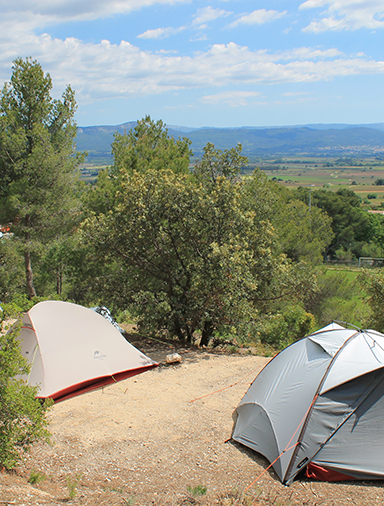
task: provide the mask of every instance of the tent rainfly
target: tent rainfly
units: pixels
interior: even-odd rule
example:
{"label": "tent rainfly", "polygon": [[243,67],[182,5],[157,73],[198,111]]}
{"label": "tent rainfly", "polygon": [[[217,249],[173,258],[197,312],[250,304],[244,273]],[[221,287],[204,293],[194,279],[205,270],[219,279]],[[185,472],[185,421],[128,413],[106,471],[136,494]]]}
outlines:
{"label": "tent rainfly", "polygon": [[39,387],[38,398],[51,398],[57,402],[130,377],[141,373],[158,365],[126,341],[117,329],[101,315],[90,309],[71,303],[59,301],[45,301],[37,304],[24,314],[19,338],[23,355],[31,366],[29,375],[25,377],[30,385]]}
{"label": "tent rainfly", "polygon": [[305,470],[308,477],[329,481],[352,479],[384,479],[384,440],[383,436],[384,418],[384,335],[372,330],[348,329],[333,323],[293,344],[274,357],[258,375],[234,412],[235,421],[232,438],[266,457],[283,483],[289,486],[300,471]]}

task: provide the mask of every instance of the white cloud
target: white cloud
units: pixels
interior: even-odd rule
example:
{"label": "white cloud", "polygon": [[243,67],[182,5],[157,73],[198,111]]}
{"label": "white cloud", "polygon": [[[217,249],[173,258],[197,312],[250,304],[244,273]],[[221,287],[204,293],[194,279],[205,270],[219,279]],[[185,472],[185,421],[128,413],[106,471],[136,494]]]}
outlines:
{"label": "white cloud", "polygon": [[[208,27],[208,23],[217,19],[228,16],[233,13],[220,9],[215,9],[209,6],[207,7],[198,9],[190,26],[191,26],[200,30],[204,30]],[[138,38],[147,39],[163,39],[172,35],[174,35],[186,29],[186,26],[182,26],[177,28],[172,28],[172,27],[152,29],[138,35]],[[190,40],[206,40],[205,34],[200,34]]]}
{"label": "white cloud", "polygon": [[299,6],[300,10],[307,9],[322,8],[327,7],[326,11],[321,13],[322,18],[311,22],[303,31],[316,33],[326,31],[356,30],[361,28],[372,29],[377,29],[384,28],[384,21],[381,20],[384,16],[384,4],[383,0],[307,0]]}
{"label": "white cloud", "polygon": [[[249,84],[295,82],[309,82],[330,79],[334,77],[359,74],[384,73],[384,63],[361,58],[338,57],[329,59],[329,51],[310,50],[307,48],[279,53],[269,53],[265,51],[252,51],[247,48],[232,43],[213,46],[209,51],[192,56],[178,56],[147,52],[123,41],[118,45],[103,40],[100,44],[85,44],[79,40],[71,38],[64,41],[45,36],[30,38],[30,51],[41,63],[44,69],[50,71],[54,80],[72,84],[82,97],[98,98],[131,95],[144,95],[182,89],[202,88],[207,86],[218,87],[236,84]],[[21,48],[14,42],[14,55],[25,54],[26,48]]]}
{"label": "white cloud", "polygon": [[230,28],[236,27],[240,25],[247,25],[264,24],[273,21],[282,17],[286,14],[287,11],[282,12],[271,10],[260,9],[252,12],[252,13],[244,15],[229,25]]}
{"label": "white cloud", "polygon": [[209,6],[207,7],[198,9],[196,14],[194,15],[193,26],[198,26],[201,28],[207,23],[215,20],[220,18],[228,16],[233,13],[222,9],[216,9]]}
{"label": "white cloud", "polygon": [[[384,74],[384,61],[375,61],[365,57],[348,57],[336,49],[302,48],[278,52],[263,50],[254,51],[234,43],[213,45],[209,50],[189,56],[182,56],[173,53],[144,51],[124,40],[119,44],[112,44],[107,39],[97,44],[84,42],[76,38],[58,39],[46,34],[39,36],[23,28],[25,20],[21,19],[19,24],[8,26],[0,22],[0,82],[10,79],[11,63],[16,57],[31,55],[41,63],[44,70],[50,72],[56,87],[61,90],[69,82],[76,91],[79,105],[101,99],[134,96],[144,96],[179,90],[214,88],[221,89],[232,86],[256,86],[261,84],[323,81],[342,76]],[[240,103],[252,97],[240,93],[232,98]],[[219,94],[222,100],[229,100],[225,95]]]}
{"label": "white cloud", "polygon": [[186,27],[182,27],[176,28],[168,27],[166,28],[160,28],[149,30],[137,36],[138,38],[147,39],[162,39],[183,31]]}
{"label": "white cloud", "polygon": [[158,4],[174,4],[187,2],[187,0],[111,0],[107,1],[103,0],[16,0],[9,2],[9,0],[0,0],[0,17],[24,17],[28,22],[30,27],[38,27],[47,26],[47,24],[61,23],[69,21],[84,20],[93,20],[119,14],[124,14],[147,7]]}
{"label": "white cloud", "polygon": [[249,105],[249,99],[260,95],[260,92],[238,91],[234,90],[211,95],[205,95],[201,100],[201,102],[216,105],[221,104],[225,104],[232,107],[245,106]]}
{"label": "white cloud", "polygon": [[325,49],[327,50],[316,49],[305,47],[300,47],[302,48],[297,48],[287,51],[281,53],[277,53],[282,59],[297,60],[327,59],[331,59],[343,55],[340,51],[335,48]]}

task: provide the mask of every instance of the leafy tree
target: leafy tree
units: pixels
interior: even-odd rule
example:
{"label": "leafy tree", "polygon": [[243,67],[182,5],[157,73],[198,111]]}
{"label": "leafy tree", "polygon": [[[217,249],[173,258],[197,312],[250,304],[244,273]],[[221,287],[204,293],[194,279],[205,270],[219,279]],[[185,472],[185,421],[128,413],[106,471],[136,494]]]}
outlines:
{"label": "leafy tree", "polygon": [[111,176],[117,177],[121,169],[129,173],[138,172],[145,172],[149,170],[161,170],[166,167],[176,173],[184,174],[189,172],[189,158],[191,154],[190,147],[191,142],[188,138],[180,139],[176,139],[169,137],[167,128],[161,120],[154,122],[148,115],[137,123],[136,127],[127,133],[122,134],[116,133],[114,142],[112,146],[112,153],[114,157],[114,164],[110,172]]}
{"label": "leafy tree", "polygon": [[368,271],[366,270],[360,274],[358,278],[364,291],[367,295],[365,301],[369,309],[370,313],[365,322],[367,328],[372,328],[380,332],[384,333],[384,274],[381,269],[379,272]]}
{"label": "leafy tree", "polygon": [[361,295],[361,290],[358,283],[349,279],[344,271],[327,270],[323,267],[319,267],[316,277],[316,281],[307,292],[304,304],[306,310],[315,316],[318,327],[322,327],[328,324],[333,320],[345,321],[357,325],[361,325],[361,321],[365,318],[366,310],[362,308],[361,301],[356,299]]}
{"label": "leafy tree", "polygon": [[62,96],[62,100],[55,100],[49,95],[52,88],[51,76],[44,73],[39,63],[29,58],[25,60],[19,58],[14,61],[13,70],[10,82],[5,84],[0,95],[0,178],[2,182],[0,189],[0,220],[4,223],[9,223],[16,240],[23,244],[27,292],[30,299],[36,295],[33,279],[32,264],[31,258],[33,253],[41,242],[61,233],[67,227],[71,227],[73,218],[76,214],[74,207],[72,186],[74,181],[75,169],[78,161],[73,151],[76,132],[76,126],[73,119],[76,108],[76,104],[73,90],[68,86]]}
{"label": "leafy tree", "polygon": [[286,204],[279,207],[279,211],[276,216],[272,221],[276,223],[279,231],[279,241],[284,252],[289,258],[295,262],[305,261],[315,265],[323,262],[323,254],[332,240],[334,235],[331,227],[332,220],[325,212],[318,208],[314,207],[310,209],[303,202],[296,200],[289,200]]}
{"label": "leafy tree", "polygon": [[247,163],[248,159],[244,156],[241,155],[242,149],[241,143],[234,148],[222,151],[223,150],[216,149],[212,143],[208,143],[203,149],[203,154],[202,159],[198,161],[194,168],[194,174],[198,180],[206,184],[210,183],[216,185],[218,178],[222,176],[231,181],[235,181],[239,179],[241,167]]}
{"label": "leafy tree", "polygon": [[[351,251],[356,256],[360,256],[360,251],[363,244],[370,241],[372,237],[372,229],[370,219],[367,212],[361,208],[361,199],[352,191],[346,188],[342,188],[335,192],[329,191],[322,189],[311,192],[311,197],[312,207],[316,206],[326,212],[332,220],[331,226],[334,234],[334,238],[325,251],[325,256],[335,257],[337,250]],[[300,188],[294,193],[304,202],[308,202],[309,189],[304,188]]]}
{"label": "leafy tree", "polygon": [[[298,269],[289,262],[279,246],[276,230],[269,220],[271,210],[276,209],[277,194],[258,170],[246,183],[238,176],[246,159],[241,154],[241,146],[222,152],[210,144],[206,146],[202,159],[196,164],[192,173],[185,172],[189,143],[181,143],[161,135],[161,143],[153,143],[154,126],[148,119],[138,125],[147,127],[127,136],[115,138],[114,152],[117,159],[113,168],[106,172],[89,198],[91,211],[82,228],[84,241],[88,241],[101,268],[94,280],[93,290],[98,289],[115,309],[130,309],[139,319],[140,326],[156,332],[167,331],[170,335],[192,342],[196,331],[201,334],[201,344],[207,344],[215,332],[237,335],[244,334],[249,323],[257,319],[260,312],[269,310],[274,302],[294,298],[298,300],[303,287],[310,282],[303,264]],[[167,157],[176,148],[181,150],[184,168],[181,172]]]}
{"label": "leafy tree", "polygon": [[313,206],[309,207],[306,203],[295,197],[295,193],[271,181],[266,182],[270,187],[271,198],[270,196],[271,205],[268,218],[278,230],[278,239],[281,249],[288,258],[295,262],[299,262],[304,261],[310,264],[317,264],[322,263],[324,252],[331,242],[333,238],[333,232],[331,227],[332,219],[321,209]]}
{"label": "leafy tree", "polygon": [[275,267],[276,260],[270,250],[272,232],[267,223],[255,228],[252,214],[241,211],[239,187],[235,188],[231,182],[222,177],[218,179],[216,187],[208,192],[201,184],[196,185],[188,176],[177,175],[170,171],[165,170],[134,174],[122,183],[120,204],[108,213],[88,221],[84,229],[90,239],[97,242],[98,253],[103,253],[106,262],[119,257],[120,268],[116,270],[114,289],[114,303],[122,308],[130,301],[142,324],[155,330],[168,329],[171,334],[191,342],[194,331],[201,330],[203,343],[207,343],[213,332],[220,327],[236,325],[240,318],[249,318],[253,310],[251,300],[257,296],[258,282],[256,271],[265,269],[261,277],[266,277]]}
{"label": "leafy tree", "polygon": [[147,171],[160,170],[167,168],[175,173],[182,174],[189,174],[190,153],[190,146],[191,142],[188,138],[180,139],[169,137],[167,128],[161,120],[156,122],[147,116],[138,122],[135,128],[123,134],[116,133],[112,148],[114,159],[113,165],[99,172],[95,187],[89,188],[83,197],[85,211],[89,213],[106,213],[117,205],[120,194],[122,177],[136,173],[143,173]]}
{"label": "leafy tree", "polygon": [[369,217],[372,231],[372,242],[379,247],[379,253],[376,255],[368,254],[364,254],[361,256],[383,256],[384,246],[384,216],[379,214],[375,214],[369,213]]}
{"label": "leafy tree", "polygon": [[23,452],[27,451],[34,442],[41,439],[49,441],[48,422],[45,415],[50,403],[41,404],[35,397],[37,391],[37,387],[30,387],[23,379],[18,379],[18,375],[24,375],[28,373],[27,363],[22,356],[16,336],[18,329],[6,334],[0,334],[0,461],[0,465],[8,469],[13,468],[20,462]]}
{"label": "leafy tree", "polygon": [[22,257],[18,248],[18,244],[10,238],[0,238],[0,301],[5,302],[9,302],[15,294],[23,291],[25,283],[25,269]]}

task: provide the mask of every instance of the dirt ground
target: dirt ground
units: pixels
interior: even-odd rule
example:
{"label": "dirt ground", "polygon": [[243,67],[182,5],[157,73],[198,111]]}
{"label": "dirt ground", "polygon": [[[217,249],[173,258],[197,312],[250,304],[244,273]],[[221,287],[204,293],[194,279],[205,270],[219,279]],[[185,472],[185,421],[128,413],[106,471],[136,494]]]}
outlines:
{"label": "dirt ground", "polygon": [[[83,505],[177,506],[194,504],[231,506],[236,505],[309,505],[313,506],[376,505],[384,505],[383,482],[364,482],[324,483],[300,479],[290,487],[282,486],[273,471],[266,471],[268,464],[261,456],[229,440],[231,434],[233,411],[257,373],[269,359],[246,354],[231,354],[173,347],[132,335],[129,341],[160,363],[160,367],[114,385],[54,405],[50,413],[53,446],[42,444],[35,445],[22,466],[14,471],[0,473],[0,505],[61,505],[65,503]],[[177,352],[184,358],[181,364],[165,365],[165,355]],[[32,485],[29,480],[43,475],[45,479]]]}

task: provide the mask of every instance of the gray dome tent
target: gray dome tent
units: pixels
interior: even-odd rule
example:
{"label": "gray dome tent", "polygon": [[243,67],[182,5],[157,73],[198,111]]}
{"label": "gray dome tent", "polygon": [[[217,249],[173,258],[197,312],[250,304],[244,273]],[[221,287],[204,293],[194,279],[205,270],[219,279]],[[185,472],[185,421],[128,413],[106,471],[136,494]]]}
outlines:
{"label": "gray dome tent", "polygon": [[255,379],[235,411],[235,423],[232,435],[234,440],[260,453],[268,459],[281,481],[287,485],[291,484],[297,474],[306,468],[307,476],[332,481],[348,479],[384,479],[384,335],[372,330],[367,331],[345,328],[335,323],[328,326],[291,345],[273,358]]}

